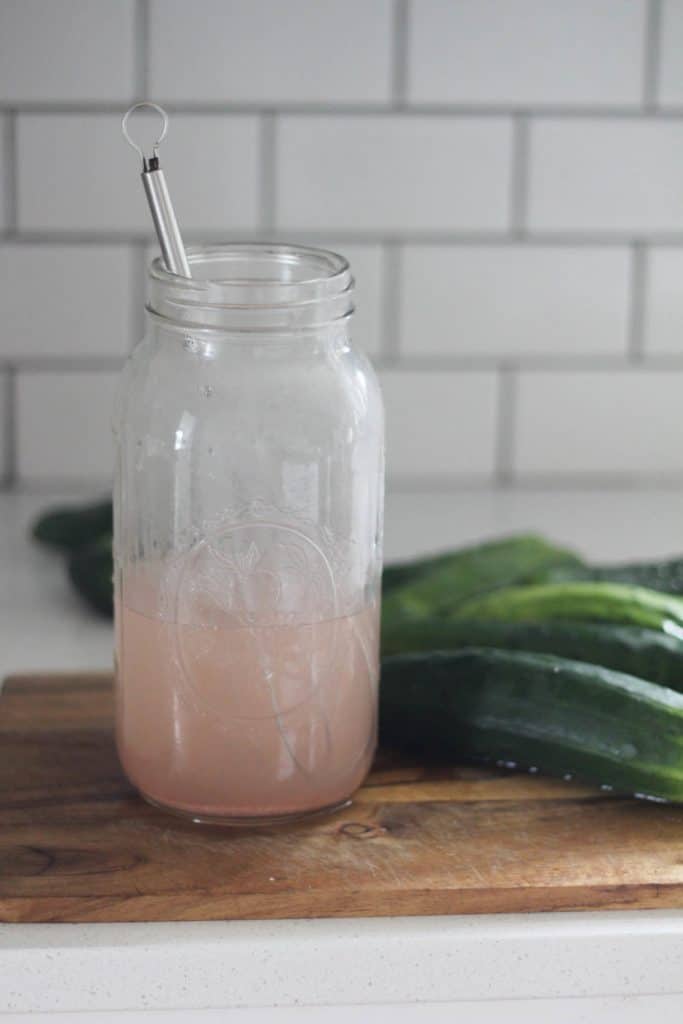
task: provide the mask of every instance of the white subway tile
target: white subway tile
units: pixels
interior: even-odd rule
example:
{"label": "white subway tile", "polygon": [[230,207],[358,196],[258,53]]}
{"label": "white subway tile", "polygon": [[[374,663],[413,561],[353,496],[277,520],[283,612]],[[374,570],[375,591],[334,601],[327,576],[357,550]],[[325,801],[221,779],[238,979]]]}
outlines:
{"label": "white subway tile", "polygon": [[69,373],[19,373],[17,377],[17,422],[18,468],[20,480],[28,482],[70,480],[108,480],[112,474],[113,452],[111,417],[119,374],[106,372],[73,372]]}
{"label": "white subway tile", "polygon": [[670,105],[677,106],[683,105],[683,61],[681,57],[683,50],[683,4],[678,0],[661,0],[661,16],[659,41],[659,75],[657,97],[660,104],[664,106]]}
{"label": "white subway tile", "polygon": [[[76,230],[153,231],[139,176],[138,158],[122,139],[119,114],[84,114],[29,115],[18,118],[19,198],[19,225],[24,230]],[[174,115],[162,152],[162,161],[180,224],[184,231],[207,231],[218,235],[227,230],[251,230],[257,225],[259,214],[259,125],[256,116]]]}
{"label": "white subway tile", "polygon": [[647,233],[683,230],[683,202],[680,197],[683,178],[683,124],[670,120],[582,119],[541,119],[532,125],[529,194],[529,224],[532,230],[605,231]]}
{"label": "white subway tile", "polygon": [[387,472],[390,480],[403,477],[487,478],[493,475],[495,456],[497,383],[495,372],[440,373],[391,370],[379,374],[387,414]]}
{"label": "white subway tile", "polygon": [[683,470],[683,418],[681,414],[681,397],[683,393],[683,372],[624,370],[606,372],[522,373],[518,384],[515,470],[520,474],[562,475],[568,473],[594,475],[603,478],[621,475],[681,474]]}
{"label": "white subway tile", "polygon": [[[347,102],[352,103],[379,102],[389,99],[391,85],[392,3],[388,0],[288,0],[195,0],[152,0],[150,12],[150,94],[171,100],[265,103],[276,107],[279,103]],[[187,53],[194,54],[195,59],[187,61]]]}
{"label": "white subway tile", "polygon": [[4,102],[105,101],[131,98],[134,90],[133,70],[134,24],[135,0],[4,0],[0,7],[0,97]]}
{"label": "white subway tile", "polygon": [[533,246],[407,246],[402,253],[403,269],[399,318],[402,353],[413,356],[434,355],[500,356],[508,358],[625,353],[627,334],[630,252],[625,248],[605,248]]}
{"label": "white subway tile", "polygon": [[130,250],[125,246],[45,245],[6,244],[0,247],[0,307],[2,311],[2,326],[0,330],[0,356],[16,360],[40,356],[121,356],[130,348],[132,271]]}
{"label": "white subway tile", "polygon": [[446,4],[443,0],[413,0],[410,10],[408,96],[413,102],[523,105],[586,104],[597,106],[638,103],[641,95],[645,0],[626,3],[622,0],[518,0],[460,0]]}
{"label": "white subway tile", "polygon": [[278,127],[278,155],[277,210],[278,226],[290,229],[375,230],[395,233],[402,230],[501,229],[508,223],[511,146],[511,122],[504,118],[470,118],[354,116],[295,116],[282,118]]}
{"label": "white subway tile", "polygon": [[647,261],[645,312],[645,354],[683,354],[683,249],[653,248],[648,252]]}

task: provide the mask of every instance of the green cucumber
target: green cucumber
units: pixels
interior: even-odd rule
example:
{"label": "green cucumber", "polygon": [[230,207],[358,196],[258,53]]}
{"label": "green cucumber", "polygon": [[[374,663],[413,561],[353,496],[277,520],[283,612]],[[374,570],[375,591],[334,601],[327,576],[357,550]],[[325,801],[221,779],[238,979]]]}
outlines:
{"label": "green cucumber", "polygon": [[472,648],[459,651],[399,655],[383,660],[380,693],[380,739],[385,744],[437,757],[492,761],[612,787],[615,791],[683,802],[683,695],[633,676],[586,663],[535,653]]}
{"label": "green cucumber", "polygon": [[89,606],[100,615],[108,617],[113,616],[113,571],[112,534],[102,534],[99,538],[69,553],[67,564],[67,572],[74,587]]}
{"label": "green cucumber", "polygon": [[550,619],[577,620],[629,624],[664,631],[683,639],[683,599],[627,584],[569,582],[531,585],[524,587],[511,587],[475,598],[460,605],[454,613],[454,618],[516,622],[544,621]]}
{"label": "green cucumber", "polygon": [[561,567],[550,570],[547,576],[547,582],[586,581],[623,583],[632,584],[668,594],[683,596],[683,559],[672,559],[667,561],[634,563],[622,565],[614,565]]}
{"label": "green cucumber", "polygon": [[383,584],[385,616],[402,615],[440,615],[449,613],[462,601],[498,588],[543,579],[551,569],[581,565],[580,561],[574,553],[554,545],[535,535],[520,535],[457,550],[447,554],[405,565],[390,566],[385,570]]}
{"label": "green cucumber", "polygon": [[88,505],[59,507],[39,515],[32,528],[32,534],[35,539],[46,545],[70,551],[97,539],[100,535],[112,532],[113,527],[112,500],[107,500]]}
{"label": "green cucumber", "polygon": [[544,622],[448,621],[441,619],[412,619],[383,625],[381,642],[383,656],[414,651],[451,650],[472,646],[553,654],[563,657],[597,664],[611,669],[628,673],[683,693],[683,640],[660,631],[633,626],[551,620]]}

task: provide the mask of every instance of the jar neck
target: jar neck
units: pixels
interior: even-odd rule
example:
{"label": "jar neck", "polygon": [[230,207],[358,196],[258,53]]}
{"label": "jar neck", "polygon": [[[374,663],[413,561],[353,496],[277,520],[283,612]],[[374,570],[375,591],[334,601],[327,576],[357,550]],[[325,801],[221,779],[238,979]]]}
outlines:
{"label": "jar neck", "polygon": [[353,313],[353,279],[348,262],[335,253],[309,247],[266,243],[236,243],[217,246],[189,248],[187,257],[193,277],[183,278],[169,273],[158,258],[149,267],[147,310],[152,317],[170,327],[219,331],[228,333],[289,334],[333,332],[344,326]]}

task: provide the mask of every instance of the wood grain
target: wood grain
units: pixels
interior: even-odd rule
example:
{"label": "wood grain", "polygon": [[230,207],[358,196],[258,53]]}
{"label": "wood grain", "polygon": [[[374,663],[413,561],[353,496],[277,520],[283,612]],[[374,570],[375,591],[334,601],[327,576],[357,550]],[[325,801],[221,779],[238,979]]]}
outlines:
{"label": "wood grain", "polygon": [[123,776],[113,743],[111,678],[104,676],[77,677],[51,676],[9,680],[0,696],[0,920],[80,922],[407,915],[557,910],[683,907],[683,807],[627,800],[557,781],[467,767],[428,767],[383,753],[350,808],[286,827],[244,831],[189,825],[143,803]]}

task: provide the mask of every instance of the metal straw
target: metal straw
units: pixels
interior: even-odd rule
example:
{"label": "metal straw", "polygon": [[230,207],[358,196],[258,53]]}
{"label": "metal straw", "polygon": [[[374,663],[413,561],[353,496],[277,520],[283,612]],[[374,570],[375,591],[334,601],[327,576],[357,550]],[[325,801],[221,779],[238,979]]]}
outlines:
{"label": "metal straw", "polygon": [[[192,276],[175,214],[163,172],[159,165],[158,148],[166,136],[168,127],[168,117],[163,108],[152,102],[142,101],[131,106],[122,119],[122,130],[125,140],[140,154],[143,169],[141,177],[161,250],[162,258],[167,268],[171,273],[188,278]],[[132,113],[142,108],[150,108],[158,113],[162,119],[161,132],[152,147],[152,156],[146,156],[141,148],[131,137],[128,130],[128,122]]]}

